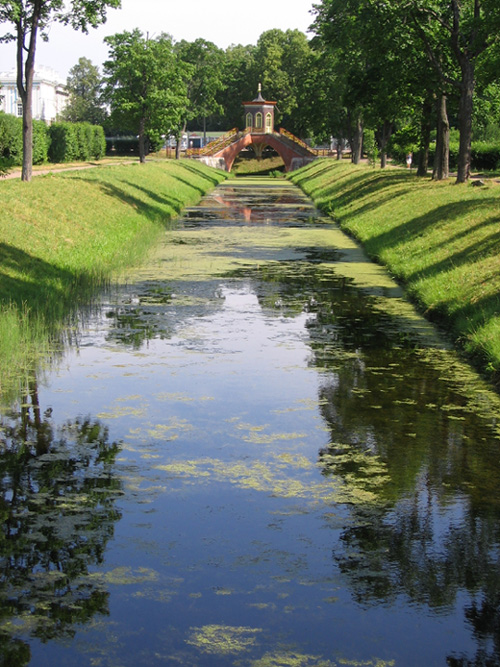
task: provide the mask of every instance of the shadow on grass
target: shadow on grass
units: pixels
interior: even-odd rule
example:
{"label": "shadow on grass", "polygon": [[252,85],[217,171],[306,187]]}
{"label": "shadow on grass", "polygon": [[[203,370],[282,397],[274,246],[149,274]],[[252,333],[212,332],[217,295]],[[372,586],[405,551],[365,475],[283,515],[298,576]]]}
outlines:
{"label": "shadow on grass", "polygon": [[71,310],[74,305],[74,294],[77,289],[80,293],[90,291],[96,279],[84,273],[79,274],[63,269],[29,254],[18,248],[4,243],[0,243],[0,303],[13,303],[21,309],[26,305],[35,312],[43,312],[47,319],[60,317]]}
{"label": "shadow on grass", "polygon": [[[475,200],[450,203],[439,206],[423,215],[414,217],[395,228],[380,234],[365,242],[366,248],[371,253],[380,248],[393,248],[399,245],[402,238],[406,244],[414,239],[424,235],[428,228],[457,220],[466,216],[472,211],[475,215],[482,208],[489,210],[493,207],[498,205],[498,198],[489,198],[479,201]],[[475,243],[462,251],[450,254],[448,258],[417,272],[419,277],[437,273],[454,266],[476,260],[481,256],[494,252],[498,247],[500,232],[496,232],[480,243]],[[494,215],[480,224],[453,237],[449,237],[450,247],[454,238],[464,237],[482,227],[498,223],[499,217]],[[405,279],[410,280],[416,277],[417,273],[408,275]],[[433,245],[433,249],[439,247]]]}
{"label": "shadow on grass", "polygon": [[[214,186],[218,185],[222,181],[219,179],[209,173],[200,170],[195,167],[194,164],[191,164],[186,161],[182,161],[178,166],[196,175],[197,177],[202,178],[210,182]],[[225,180],[226,177],[221,180]],[[194,185],[191,182],[190,185]],[[226,173],[224,172],[221,171],[221,173]]]}

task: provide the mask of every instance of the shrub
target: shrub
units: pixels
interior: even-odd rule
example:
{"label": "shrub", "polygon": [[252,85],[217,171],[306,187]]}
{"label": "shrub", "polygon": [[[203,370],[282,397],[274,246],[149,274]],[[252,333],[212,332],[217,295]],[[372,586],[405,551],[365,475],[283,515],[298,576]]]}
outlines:
{"label": "shrub", "polygon": [[33,164],[41,164],[46,163],[48,159],[49,141],[48,127],[44,121],[36,120],[33,123]]}
{"label": "shrub", "polygon": [[22,120],[12,115],[0,111],[0,154],[8,163],[19,166],[22,162]]}
{"label": "shrub", "polygon": [[51,125],[49,129],[50,140],[49,157],[51,162],[59,163],[71,161],[77,159],[78,153],[78,138],[75,124],[67,122],[56,122]]}
{"label": "shrub", "polygon": [[102,126],[92,125],[92,131],[91,154],[92,158],[97,160],[101,159],[105,156],[106,152],[106,143],[105,134]]}

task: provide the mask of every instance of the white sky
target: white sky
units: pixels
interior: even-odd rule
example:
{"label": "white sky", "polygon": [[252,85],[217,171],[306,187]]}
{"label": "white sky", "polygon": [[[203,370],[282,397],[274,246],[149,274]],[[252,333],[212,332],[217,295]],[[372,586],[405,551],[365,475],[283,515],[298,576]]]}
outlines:
{"label": "white sky", "polygon": [[[65,79],[70,69],[84,56],[100,67],[107,57],[107,46],[102,42],[105,36],[137,28],[153,37],[164,31],[171,35],[176,42],[182,40],[193,41],[198,38],[203,38],[224,49],[233,44],[255,44],[262,32],[274,28],[283,30],[297,29],[307,34],[308,29],[314,18],[310,11],[314,0],[194,0],[122,0],[122,8],[108,10],[106,23],[98,29],[89,31],[88,35],[81,34],[68,27],[52,25],[48,44],[38,40],[35,65],[53,68]],[[15,68],[15,43],[0,45],[0,71],[7,71]],[[6,26],[0,26],[0,34],[6,32]]]}

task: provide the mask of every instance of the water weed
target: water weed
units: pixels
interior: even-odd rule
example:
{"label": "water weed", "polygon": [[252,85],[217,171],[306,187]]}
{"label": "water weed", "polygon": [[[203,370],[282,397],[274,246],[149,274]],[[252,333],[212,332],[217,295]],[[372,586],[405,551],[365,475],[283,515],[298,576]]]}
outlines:
{"label": "water weed", "polygon": [[429,318],[445,326],[452,335],[454,342],[476,360],[483,370],[488,370],[497,381],[500,376],[500,270],[499,257],[500,187],[496,181],[489,181],[481,188],[420,179],[403,170],[375,171],[366,167],[324,160],[320,160],[291,175],[291,180],[300,186],[325,212],[339,223],[340,227],[360,240],[371,258],[385,265]]}

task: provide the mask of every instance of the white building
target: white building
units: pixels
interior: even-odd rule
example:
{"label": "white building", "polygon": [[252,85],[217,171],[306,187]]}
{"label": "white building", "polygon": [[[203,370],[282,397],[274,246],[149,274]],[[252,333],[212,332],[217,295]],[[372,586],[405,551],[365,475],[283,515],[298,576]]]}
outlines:
{"label": "white building", "polygon": [[[67,104],[68,95],[65,89],[65,82],[59,74],[50,68],[40,67],[35,70],[33,86],[33,119],[45,120],[49,124],[55,120]],[[6,72],[0,72],[0,97],[4,97],[0,101],[0,110],[13,115],[22,117],[22,103],[17,91],[16,79],[17,77],[16,70]]]}

